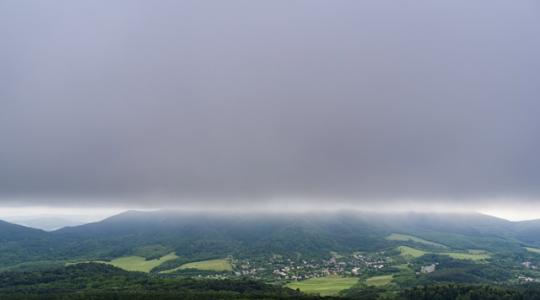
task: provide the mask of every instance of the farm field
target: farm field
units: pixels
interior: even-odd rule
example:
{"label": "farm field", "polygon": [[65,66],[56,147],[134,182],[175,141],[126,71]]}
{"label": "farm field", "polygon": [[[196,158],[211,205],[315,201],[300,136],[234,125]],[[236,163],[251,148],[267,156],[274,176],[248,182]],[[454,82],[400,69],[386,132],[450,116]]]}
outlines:
{"label": "farm field", "polygon": [[337,295],[340,291],[351,288],[355,284],[358,282],[358,278],[348,277],[329,276],[325,277],[317,278],[313,278],[306,280],[302,281],[292,282],[286,285],[288,287],[292,289],[298,289],[303,292],[310,294],[318,294],[322,296],[326,296]]}
{"label": "farm field", "polygon": [[452,258],[460,260],[469,260],[480,261],[485,260],[491,257],[491,255],[489,252],[481,250],[470,250],[467,252],[430,252],[421,250],[406,246],[399,246],[398,248],[402,256],[415,258],[420,257],[425,254],[431,253],[435,253],[441,255],[446,255]]}
{"label": "farm field", "polygon": [[478,261],[485,260],[491,257],[491,256],[488,252],[475,250],[469,250],[469,252],[468,253],[456,252],[449,252],[443,253],[441,254],[447,255],[455,259],[464,260],[471,260]]}
{"label": "farm field", "polygon": [[390,284],[393,278],[393,275],[380,275],[382,276],[377,276],[371,277],[366,280],[366,284],[369,286],[382,286]]}
{"label": "farm field", "polygon": [[194,269],[210,271],[232,271],[232,265],[228,259],[212,259],[214,260],[209,260],[187,263],[182,265],[176,268],[160,272],[163,273],[170,273],[174,272],[178,270],[187,269]]}
{"label": "farm field", "polygon": [[406,246],[399,246],[398,248],[402,256],[407,256],[415,258],[418,257],[422,256],[427,253],[427,252],[410,247]]}
{"label": "farm field", "polygon": [[393,233],[387,237],[386,238],[387,240],[400,241],[411,241],[431,246],[443,248],[448,248],[447,246],[437,243],[413,236],[404,234]]}
{"label": "farm field", "polygon": [[139,256],[127,256],[114,259],[109,262],[97,261],[96,262],[109,264],[122,269],[129,271],[148,272],[163,263],[163,262],[177,258],[176,253],[170,253],[157,259],[147,260],[143,257]]}

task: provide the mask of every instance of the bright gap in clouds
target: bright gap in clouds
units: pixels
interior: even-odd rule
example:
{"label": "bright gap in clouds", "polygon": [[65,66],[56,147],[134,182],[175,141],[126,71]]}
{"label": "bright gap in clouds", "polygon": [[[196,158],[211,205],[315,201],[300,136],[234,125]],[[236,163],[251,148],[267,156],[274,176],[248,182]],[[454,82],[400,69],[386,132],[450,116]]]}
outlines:
{"label": "bright gap in clouds", "polygon": [[479,211],[480,213],[497,217],[512,221],[520,221],[535,220],[540,219],[540,211],[537,207],[529,210],[525,209],[511,209],[505,208],[503,209],[491,209],[483,210]]}
{"label": "bright gap in clouds", "polygon": [[0,220],[9,222],[29,227],[47,230],[53,230],[68,226],[75,226],[98,221],[127,210],[124,208],[85,208],[32,206],[26,207],[0,207]]}

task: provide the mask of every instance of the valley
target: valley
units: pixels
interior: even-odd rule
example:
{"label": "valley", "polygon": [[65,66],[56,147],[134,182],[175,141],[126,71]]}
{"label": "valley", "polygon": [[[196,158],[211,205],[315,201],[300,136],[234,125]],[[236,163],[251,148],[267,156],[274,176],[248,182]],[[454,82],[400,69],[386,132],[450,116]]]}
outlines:
{"label": "valley", "polygon": [[508,1],[438,0],[434,1],[328,0],[164,0],[86,0],[0,0],[0,300],[540,300],[540,0]]}
{"label": "valley", "polygon": [[[285,218],[270,215],[233,217],[159,212],[127,212],[99,222],[50,232],[44,232],[9,224],[2,227],[11,233],[12,241],[0,244],[1,258],[12,257],[10,261],[2,260],[3,272],[33,272],[90,265],[106,265],[135,274],[141,273],[157,280],[196,278],[200,280],[254,280],[312,295],[343,297],[375,290],[379,293],[392,295],[417,286],[451,283],[462,283],[521,285],[540,282],[540,252],[538,247],[539,239],[531,244],[502,237],[513,232],[515,224],[483,215],[465,215],[469,222],[459,226],[434,226],[429,215],[379,216],[343,213],[324,216],[296,215]],[[477,232],[483,223],[497,221],[504,227],[503,232]],[[18,250],[19,245],[28,245],[30,237],[37,252]],[[432,217],[439,223],[456,216],[437,215]],[[22,239],[14,239],[14,233],[20,235]],[[78,246],[62,248],[61,244]]]}
{"label": "valley", "polygon": [[[359,213],[337,213],[333,215],[239,215],[229,216],[172,212],[142,212],[130,211],[98,222],[49,232],[45,232],[7,223],[0,227],[1,236],[4,242],[0,244],[0,266],[4,272],[39,272],[96,265],[110,266],[132,274],[143,274],[158,281],[191,278],[202,280],[253,280],[310,295],[345,297],[373,292],[379,295],[395,295],[420,285],[455,284],[485,284],[521,286],[540,282],[540,249],[533,235],[525,236],[516,229],[518,224],[482,215],[433,215],[418,214],[396,215],[370,215]],[[484,223],[495,223],[502,228],[501,233],[483,232]],[[457,217],[468,221],[456,223],[452,220]],[[518,238],[526,237],[522,243]]]}

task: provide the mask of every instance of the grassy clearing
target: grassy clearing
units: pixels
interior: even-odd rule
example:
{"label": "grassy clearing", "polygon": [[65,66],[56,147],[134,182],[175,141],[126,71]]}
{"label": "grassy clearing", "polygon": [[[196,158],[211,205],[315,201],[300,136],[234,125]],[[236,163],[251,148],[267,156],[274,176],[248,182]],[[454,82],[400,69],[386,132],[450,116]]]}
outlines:
{"label": "grassy clearing", "polygon": [[219,272],[224,271],[232,271],[233,269],[231,264],[228,259],[212,259],[214,260],[209,260],[187,263],[182,265],[176,268],[168,270],[163,271],[160,273],[170,273],[174,272],[178,270],[187,269],[193,269],[209,271],[215,271]]}
{"label": "grassy clearing", "polygon": [[445,255],[449,256],[454,259],[461,260],[465,260],[482,261],[487,259],[491,257],[491,255],[489,252],[482,250],[468,250],[468,252],[429,252],[421,250],[406,246],[400,246],[398,248],[402,256],[416,258],[428,253],[433,253],[441,255]]}
{"label": "grassy clearing", "polygon": [[101,263],[106,264],[110,262],[106,261],[96,260],[93,261],[87,260],[85,261],[69,261],[64,263],[64,266],[70,266],[79,264],[90,263]]}
{"label": "grassy clearing", "polygon": [[437,243],[423,239],[413,236],[409,235],[394,233],[385,238],[388,240],[399,241],[411,241],[435,247],[444,248],[448,248],[447,246]]}
{"label": "grassy clearing", "polygon": [[340,291],[351,288],[355,284],[358,282],[358,278],[350,277],[326,276],[328,277],[314,278],[302,281],[292,282],[286,285],[288,287],[292,289],[298,289],[304,293],[313,294],[318,294],[322,296],[326,296],[337,295]]}
{"label": "grassy clearing", "polygon": [[129,271],[148,272],[163,263],[163,262],[177,258],[176,253],[170,253],[157,259],[147,260],[143,257],[139,256],[128,256],[117,258],[108,262],[104,261],[92,261],[92,262],[109,264],[122,269]]}
{"label": "grassy clearing", "polygon": [[343,258],[344,256],[340,254],[339,253],[334,251],[330,251],[330,255],[335,258],[338,259]]}
{"label": "grassy clearing", "polygon": [[407,264],[401,264],[399,265],[395,265],[394,267],[400,270],[410,270],[410,266]]}
{"label": "grassy clearing", "polygon": [[398,249],[400,252],[400,253],[402,256],[411,257],[415,258],[420,257],[429,252],[427,252],[410,247],[406,246],[399,246]]}
{"label": "grassy clearing", "polygon": [[456,252],[449,252],[443,253],[441,254],[447,255],[455,259],[464,260],[469,260],[480,261],[485,260],[491,257],[491,256],[488,252],[481,250],[469,250],[468,253]]}
{"label": "grassy clearing", "polygon": [[393,278],[393,275],[384,275],[380,276],[377,276],[371,277],[366,280],[366,284],[369,286],[384,286],[390,284]]}
{"label": "grassy clearing", "polygon": [[529,247],[525,247],[526,250],[532,253],[539,254],[540,254],[540,249],[538,248]]}

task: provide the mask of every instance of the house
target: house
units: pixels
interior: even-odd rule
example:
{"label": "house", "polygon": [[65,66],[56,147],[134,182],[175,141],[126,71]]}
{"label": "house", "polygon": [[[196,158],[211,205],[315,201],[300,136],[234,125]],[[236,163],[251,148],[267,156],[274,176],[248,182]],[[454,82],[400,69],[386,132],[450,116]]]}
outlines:
{"label": "house", "polygon": [[436,265],[434,264],[433,264],[426,266],[422,266],[421,269],[421,273],[427,274],[425,273],[431,273],[435,271],[436,269]]}

